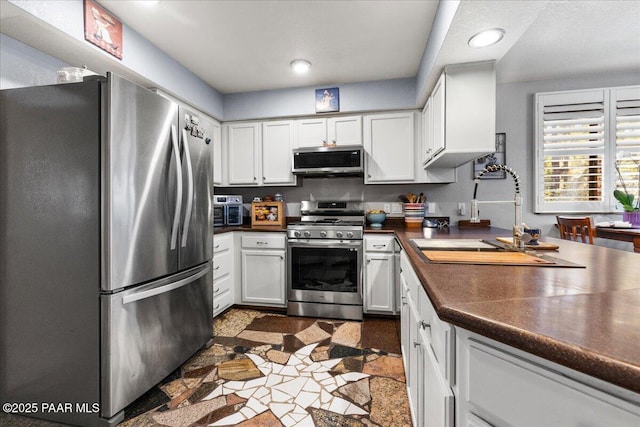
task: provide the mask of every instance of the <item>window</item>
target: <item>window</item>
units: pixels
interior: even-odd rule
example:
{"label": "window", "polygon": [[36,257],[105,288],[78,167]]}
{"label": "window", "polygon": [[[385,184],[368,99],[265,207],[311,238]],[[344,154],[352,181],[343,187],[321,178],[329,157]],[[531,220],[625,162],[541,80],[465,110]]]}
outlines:
{"label": "window", "polygon": [[[587,213],[620,211],[613,194],[613,188],[624,188],[619,176],[623,177],[627,191],[638,196],[640,155],[640,86],[564,92],[540,93],[535,95],[536,110],[535,127],[536,160],[535,175],[535,211],[559,213],[566,212]],[[620,174],[616,170],[616,160]]]}

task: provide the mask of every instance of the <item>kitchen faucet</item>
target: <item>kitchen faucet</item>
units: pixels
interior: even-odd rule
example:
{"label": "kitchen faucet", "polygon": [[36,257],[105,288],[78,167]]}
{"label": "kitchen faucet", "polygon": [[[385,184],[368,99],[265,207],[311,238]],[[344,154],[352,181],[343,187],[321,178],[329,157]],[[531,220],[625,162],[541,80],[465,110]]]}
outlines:
{"label": "kitchen faucet", "polygon": [[[520,249],[524,248],[524,244],[527,236],[523,236],[522,223],[522,196],[520,190],[519,176],[509,166],[498,164],[493,164],[484,168],[474,180],[475,184],[471,206],[471,214],[470,223],[480,223],[479,215],[478,204],[490,204],[513,203],[515,208],[513,231],[513,247]],[[477,201],[477,190],[480,177],[489,172],[503,171],[507,173],[513,178],[515,185],[515,189],[514,200],[496,201]]]}

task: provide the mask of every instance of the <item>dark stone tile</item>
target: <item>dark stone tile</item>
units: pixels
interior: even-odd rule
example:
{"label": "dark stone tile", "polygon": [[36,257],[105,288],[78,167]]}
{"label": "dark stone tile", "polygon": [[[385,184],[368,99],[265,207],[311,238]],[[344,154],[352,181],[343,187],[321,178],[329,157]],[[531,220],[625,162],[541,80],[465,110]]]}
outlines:
{"label": "dark stone tile", "polygon": [[283,346],[281,351],[292,353],[294,353],[305,346],[305,344],[293,335],[284,335],[283,340]]}
{"label": "dark stone tile", "polygon": [[240,346],[235,346],[233,349],[234,352],[244,354],[250,351],[252,347]]}
{"label": "dark stone tile", "polygon": [[167,404],[170,400],[168,396],[163,391],[157,387],[154,387],[125,408],[125,420],[131,419],[141,414],[162,406]]}
{"label": "dark stone tile", "polygon": [[310,407],[305,410],[311,414],[311,415],[316,427],[333,427],[337,426],[344,427],[362,427],[367,426],[360,421],[360,420],[347,416],[336,413]]}
{"label": "dark stone tile", "polygon": [[238,346],[248,347],[249,348],[264,345],[264,343],[260,343],[240,338],[232,337],[225,337],[219,336],[214,338],[214,343],[226,346],[232,348]]}
{"label": "dark stone tile", "polygon": [[247,326],[244,330],[249,330],[269,332],[276,332],[286,334],[295,334],[307,328],[314,323],[316,319],[295,317],[284,317],[266,316],[264,317],[254,319],[252,323]]}
{"label": "dark stone tile", "polygon": [[328,338],[319,342],[317,346],[317,347],[328,346],[330,345],[332,341],[330,336],[330,338]]}
{"label": "dark stone tile", "polygon": [[186,372],[183,375],[184,378],[198,378],[203,377],[209,374],[215,367],[214,365],[208,365],[210,366],[206,366]]}
{"label": "dark stone tile", "polygon": [[333,335],[334,329],[334,325],[331,323],[320,321],[318,321],[317,324],[321,329],[330,334]]}
{"label": "dark stone tile", "polygon": [[363,353],[362,349],[358,349],[356,348],[339,345],[335,345],[329,349],[329,358],[333,359],[334,358],[343,358],[353,356],[361,356]]}
{"label": "dark stone tile", "polygon": [[205,397],[215,389],[218,385],[213,382],[209,383],[205,383],[200,385],[193,393],[188,399],[190,403],[195,403],[199,401],[204,397]]}
{"label": "dark stone tile", "polygon": [[362,325],[362,348],[374,348],[382,350],[388,353],[400,354],[401,353],[399,335],[399,320],[393,319],[365,318]]}
{"label": "dark stone tile", "polygon": [[194,425],[206,425],[214,423],[219,420],[236,412],[236,405],[228,405],[213,411],[195,422]]}

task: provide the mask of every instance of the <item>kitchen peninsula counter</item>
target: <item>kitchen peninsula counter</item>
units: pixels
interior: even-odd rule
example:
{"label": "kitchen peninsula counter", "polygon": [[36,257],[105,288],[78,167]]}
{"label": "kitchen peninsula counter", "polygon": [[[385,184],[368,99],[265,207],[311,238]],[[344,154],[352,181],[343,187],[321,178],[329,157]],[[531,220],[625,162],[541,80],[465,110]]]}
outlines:
{"label": "kitchen peninsula counter", "polygon": [[[365,234],[394,234],[406,252],[422,285],[441,319],[454,325],[640,394],[640,279],[640,254],[546,237],[541,240],[559,245],[559,251],[544,251],[550,255],[583,266],[587,268],[450,264],[427,262],[411,243],[410,239],[426,238],[449,239],[493,239],[510,235],[510,231],[493,227],[461,229],[455,226],[444,230],[416,228],[405,228],[403,224],[388,221],[382,229],[365,228]],[[242,226],[215,228],[214,234],[236,231],[259,231],[286,232],[285,228],[273,227],[256,229],[246,224]]]}
{"label": "kitchen peninsula counter", "polygon": [[401,226],[392,226],[377,230],[366,229],[366,232],[394,233],[405,250],[423,286],[441,319],[452,324],[640,394],[640,256],[634,253],[546,237],[541,240],[560,245],[559,252],[544,251],[552,256],[581,265],[587,268],[450,264],[427,262],[409,239],[426,238],[450,239],[463,238],[494,239],[501,236],[509,236],[510,231],[496,228],[462,229],[455,227],[442,231],[436,229],[408,228]]}

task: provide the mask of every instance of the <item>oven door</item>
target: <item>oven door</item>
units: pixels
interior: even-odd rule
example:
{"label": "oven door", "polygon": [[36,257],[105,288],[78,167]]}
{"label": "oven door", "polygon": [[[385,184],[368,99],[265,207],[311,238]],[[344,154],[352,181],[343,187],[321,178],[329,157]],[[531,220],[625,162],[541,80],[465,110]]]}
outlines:
{"label": "oven door", "polygon": [[226,225],[242,225],[243,223],[242,209],[242,205],[238,204],[230,204],[226,206],[226,215],[225,213],[226,221]]}
{"label": "oven door", "polygon": [[362,305],[362,270],[363,244],[362,240],[324,240],[302,239],[288,239],[288,273],[287,277],[288,287],[288,300],[292,302],[309,302],[339,304]]}

